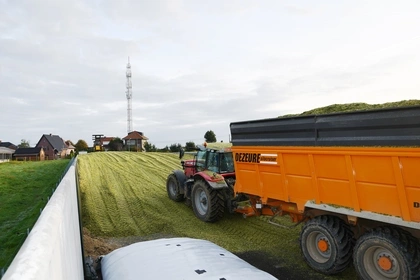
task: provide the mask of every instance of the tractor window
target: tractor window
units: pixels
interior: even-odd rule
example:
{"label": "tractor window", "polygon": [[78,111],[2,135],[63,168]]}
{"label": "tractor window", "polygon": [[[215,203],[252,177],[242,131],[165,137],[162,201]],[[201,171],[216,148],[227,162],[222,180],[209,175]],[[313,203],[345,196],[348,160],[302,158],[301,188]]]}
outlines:
{"label": "tractor window", "polygon": [[232,153],[221,153],[220,156],[220,173],[233,172],[234,172],[234,168],[233,157]]}
{"label": "tractor window", "polygon": [[219,154],[215,152],[209,152],[208,157],[207,169],[211,171],[219,173],[219,167],[218,160]]}
{"label": "tractor window", "polygon": [[206,151],[199,151],[197,152],[196,161],[196,167],[197,171],[203,171],[205,169],[206,157]]}

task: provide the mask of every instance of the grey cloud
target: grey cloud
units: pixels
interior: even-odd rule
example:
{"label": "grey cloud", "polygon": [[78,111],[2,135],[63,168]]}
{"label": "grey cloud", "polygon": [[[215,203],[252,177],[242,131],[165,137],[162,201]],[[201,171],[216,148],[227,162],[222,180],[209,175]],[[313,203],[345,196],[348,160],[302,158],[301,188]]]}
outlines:
{"label": "grey cloud", "polygon": [[[0,119],[12,120],[0,123],[0,140],[16,142],[25,137],[34,145],[43,133],[53,133],[74,141],[83,139],[90,143],[91,135],[95,133],[123,137],[126,133],[125,66],[130,55],[133,74],[133,109],[134,129],[143,131],[152,143],[162,146],[175,142],[202,141],[205,131],[213,129],[218,139],[229,140],[229,122],[272,117],[288,113],[291,107],[303,111],[315,100],[331,103],[350,91],[361,91],[385,77],[392,77],[396,70],[407,66],[418,48],[412,48],[411,53],[397,52],[384,58],[365,62],[355,55],[354,64],[346,68],[333,61],[326,67],[316,65],[321,49],[321,56],[331,60],[339,58],[340,50],[335,49],[337,57],[331,58],[329,54],[330,48],[339,48],[343,44],[323,33],[323,25],[317,25],[317,19],[324,20],[323,8],[306,5],[297,6],[293,2],[217,1],[204,2],[190,1],[113,1],[109,0],[75,1],[0,1],[0,97],[5,103],[0,110]],[[414,26],[402,24],[407,30]],[[311,21],[304,21],[309,13]],[[320,41],[316,41],[318,34],[322,34]],[[386,36],[394,36],[391,30]],[[414,91],[405,96],[414,96]],[[341,13],[331,19],[339,18]],[[289,22],[290,15],[295,18]]]}

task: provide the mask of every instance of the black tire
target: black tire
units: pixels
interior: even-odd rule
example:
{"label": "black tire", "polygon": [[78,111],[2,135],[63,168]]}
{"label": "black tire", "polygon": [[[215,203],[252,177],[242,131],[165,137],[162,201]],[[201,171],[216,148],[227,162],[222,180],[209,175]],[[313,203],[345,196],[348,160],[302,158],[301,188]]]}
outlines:
{"label": "black tire", "polygon": [[175,174],[170,174],[167,179],[166,185],[168,197],[173,200],[177,202],[183,201],[184,200],[184,196],[180,191],[181,186]]}
{"label": "black tire", "polygon": [[224,199],[222,194],[218,190],[212,189],[205,181],[199,180],[194,183],[192,191],[191,199],[194,212],[197,217],[201,220],[205,222],[214,222],[222,218],[224,214]]}
{"label": "black tire", "polygon": [[379,227],[364,235],[359,238],[355,245],[353,258],[354,262],[354,266],[358,274],[361,279],[420,279],[420,246],[418,241],[408,233],[400,229],[388,227]]}
{"label": "black tire", "polygon": [[301,231],[299,240],[300,242],[300,247],[304,258],[308,265],[315,270],[325,274],[335,274],[344,271],[351,262],[354,243],[353,234],[348,225],[346,224],[340,219],[338,217],[325,215],[327,216],[319,216],[307,221]]}

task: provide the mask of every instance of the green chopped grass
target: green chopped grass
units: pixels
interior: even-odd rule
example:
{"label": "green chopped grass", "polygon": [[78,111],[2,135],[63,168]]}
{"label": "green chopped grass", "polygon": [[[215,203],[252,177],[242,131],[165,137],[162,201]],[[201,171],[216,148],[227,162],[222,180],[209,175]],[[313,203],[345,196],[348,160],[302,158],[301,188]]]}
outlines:
{"label": "green chopped grass", "polygon": [[[181,202],[177,203],[169,199],[166,190],[166,177],[175,169],[181,169],[180,161],[178,155],[166,153],[149,153],[107,152],[82,155],[78,157],[78,172],[82,201],[83,224],[94,236],[107,238],[116,237],[129,237],[133,236],[147,238],[151,236],[171,236],[196,238],[209,240],[236,254],[247,252],[259,252],[271,260],[277,262],[279,267],[283,267],[308,275],[308,279],[356,279],[355,271],[351,268],[338,276],[333,277],[320,274],[309,268],[301,256],[298,242],[300,226],[289,229],[282,228],[269,224],[267,217],[250,217],[245,219],[239,214],[232,214],[226,213],[223,219],[215,223],[205,223],[196,218],[191,208]],[[293,225],[287,217],[280,217],[275,220],[287,226]]]}
{"label": "green chopped grass", "polygon": [[214,149],[221,149],[228,148],[232,147],[232,144],[231,143],[219,142],[216,142],[212,143],[207,143],[207,148]]}
{"label": "green chopped grass", "polygon": [[303,116],[310,115],[318,115],[334,113],[347,112],[361,111],[379,109],[400,107],[413,106],[420,105],[420,100],[403,100],[403,101],[383,103],[384,104],[378,104],[356,103],[338,104],[334,104],[323,107],[317,108],[307,111],[300,114],[293,114],[282,116],[281,117]]}

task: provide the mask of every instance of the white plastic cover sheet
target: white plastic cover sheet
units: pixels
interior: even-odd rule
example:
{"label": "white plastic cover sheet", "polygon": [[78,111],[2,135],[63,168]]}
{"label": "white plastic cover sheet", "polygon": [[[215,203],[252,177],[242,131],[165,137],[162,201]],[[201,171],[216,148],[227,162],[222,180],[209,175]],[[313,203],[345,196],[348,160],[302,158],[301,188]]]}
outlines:
{"label": "white plastic cover sheet", "polygon": [[70,168],[45,207],[33,228],[8,269],[2,280],[84,280],[79,221],[75,175],[75,164]]}
{"label": "white plastic cover sheet", "polygon": [[180,279],[187,280],[191,279],[234,280],[269,280],[278,279],[271,275],[258,269],[226,250],[209,241],[197,239],[185,238],[171,238],[169,239],[161,239],[136,243],[116,250],[110,253],[103,258],[101,263],[103,280],[134,280]]}

